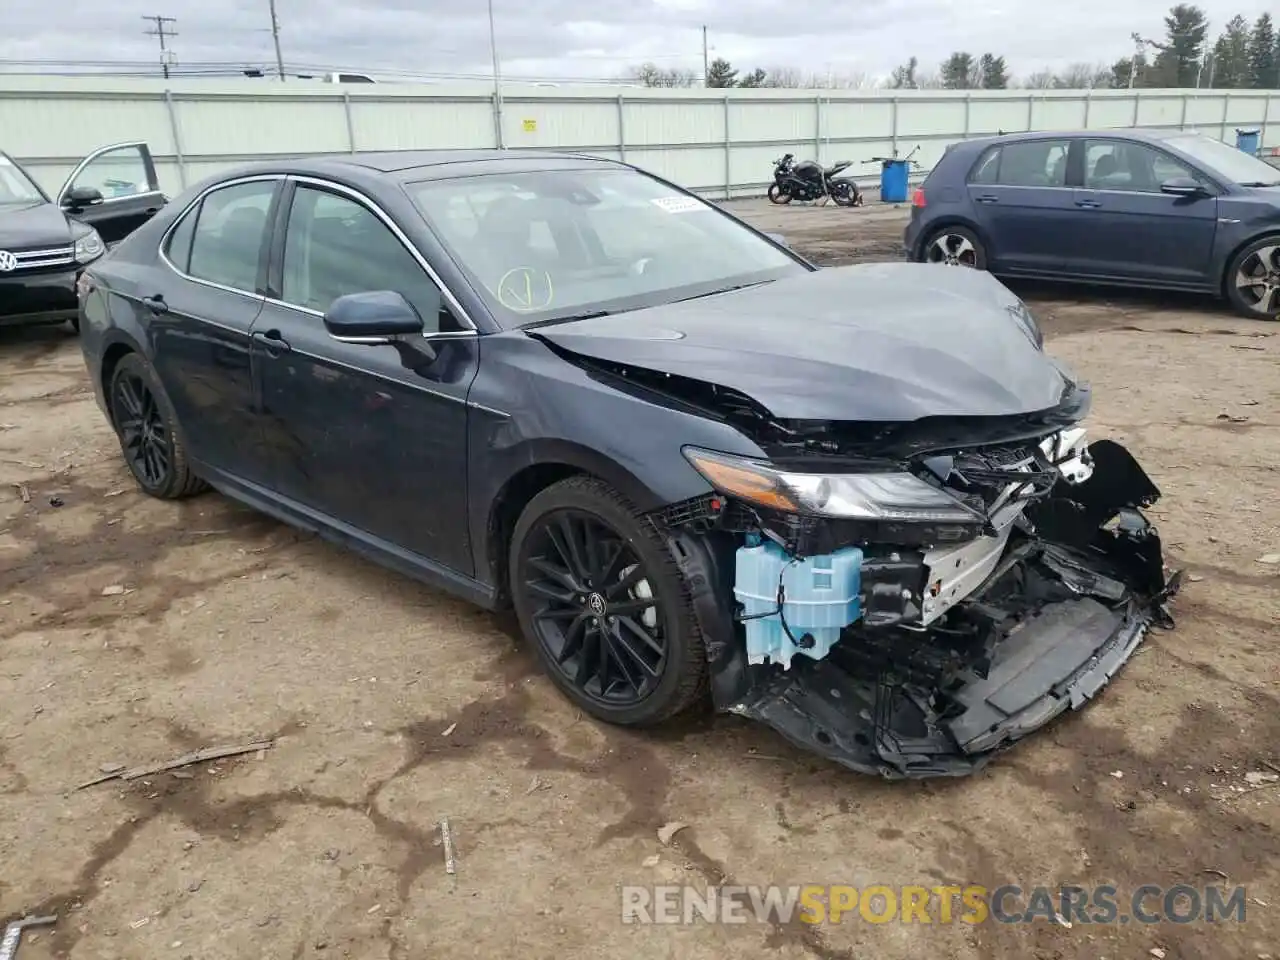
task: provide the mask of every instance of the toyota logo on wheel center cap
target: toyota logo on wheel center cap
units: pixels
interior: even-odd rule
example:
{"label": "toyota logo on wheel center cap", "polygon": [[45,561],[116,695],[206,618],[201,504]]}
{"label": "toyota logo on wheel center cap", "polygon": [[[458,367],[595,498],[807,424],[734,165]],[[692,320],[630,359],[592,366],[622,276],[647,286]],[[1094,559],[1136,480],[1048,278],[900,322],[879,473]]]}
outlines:
{"label": "toyota logo on wheel center cap", "polygon": [[18,263],[16,257],[13,253],[4,250],[0,250],[0,272],[10,272],[17,268]]}

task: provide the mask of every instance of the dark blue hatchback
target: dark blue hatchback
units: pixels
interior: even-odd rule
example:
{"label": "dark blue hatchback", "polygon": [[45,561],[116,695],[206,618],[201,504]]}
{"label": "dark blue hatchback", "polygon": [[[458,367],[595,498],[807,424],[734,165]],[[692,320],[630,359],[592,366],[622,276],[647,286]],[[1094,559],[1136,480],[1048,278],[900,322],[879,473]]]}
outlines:
{"label": "dark blue hatchback", "polygon": [[1239,312],[1258,319],[1280,318],[1280,170],[1219,141],[1194,132],[1133,130],[1028,133],[969,140],[950,146],[913,197],[911,218],[903,236],[908,260],[974,267],[1005,276],[1184,290],[1225,296]]}

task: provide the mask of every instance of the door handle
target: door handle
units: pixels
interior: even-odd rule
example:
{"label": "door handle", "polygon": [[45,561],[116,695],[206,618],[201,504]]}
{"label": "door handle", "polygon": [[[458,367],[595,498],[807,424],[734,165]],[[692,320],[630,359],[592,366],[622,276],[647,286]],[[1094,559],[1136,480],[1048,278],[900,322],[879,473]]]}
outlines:
{"label": "door handle", "polygon": [[994,203],[998,202],[998,197],[993,195],[980,195],[975,198],[975,201],[981,203]]}
{"label": "door handle", "polygon": [[268,355],[274,358],[290,351],[290,344],[284,339],[279,330],[275,329],[264,331],[255,331],[252,335],[252,340],[262,346]]}
{"label": "door handle", "polygon": [[169,308],[162,295],[158,294],[154,296],[142,298],[141,302],[152,314],[165,314],[169,312]]}
{"label": "door handle", "polygon": [[1100,201],[1089,199],[1081,199],[1074,202],[1077,207],[1089,209],[1096,209],[1101,207]]}

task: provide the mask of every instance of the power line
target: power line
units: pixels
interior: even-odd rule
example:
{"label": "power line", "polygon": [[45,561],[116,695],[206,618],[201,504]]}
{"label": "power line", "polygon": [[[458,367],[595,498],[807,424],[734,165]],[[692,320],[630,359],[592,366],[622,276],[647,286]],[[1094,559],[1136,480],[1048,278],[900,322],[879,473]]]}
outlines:
{"label": "power line", "polygon": [[166,31],[166,24],[176,23],[176,18],[159,15],[143,15],[142,19],[155,22],[155,29],[143,32],[147,35],[158,37],[161,54],[160,59],[164,78],[170,78],[170,70],[171,56],[166,46],[166,38],[178,36],[175,31]]}

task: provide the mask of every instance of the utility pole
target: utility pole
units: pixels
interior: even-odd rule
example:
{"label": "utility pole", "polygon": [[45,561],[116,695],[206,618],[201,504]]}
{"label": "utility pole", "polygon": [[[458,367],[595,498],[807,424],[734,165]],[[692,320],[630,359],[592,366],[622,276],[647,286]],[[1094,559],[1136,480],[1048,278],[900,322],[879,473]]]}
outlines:
{"label": "utility pole", "polygon": [[489,37],[490,41],[492,62],[495,134],[495,144],[500,149],[505,149],[503,126],[503,110],[501,88],[500,62],[497,44],[493,4],[493,0],[488,0]]}
{"label": "utility pole", "polygon": [[704,88],[708,86],[709,74],[708,46],[707,33],[707,26],[703,25],[701,29],[702,33],[703,65],[703,84]]}
{"label": "utility pole", "polygon": [[156,26],[154,30],[145,31],[146,35],[158,37],[161,54],[160,58],[164,78],[170,78],[170,59],[171,55],[166,46],[166,38],[178,36],[176,32],[167,30],[165,25],[176,23],[176,18],[159,15],[144,15],[141,19],[154,22]]}
{"label": "utility pole", "polygon": [[279,22],[277,17],[275,0],[269,0],[269,6],[271,22],[271,26],[279,79],[283,83],[286,79],[281,49],[280,39]]}

